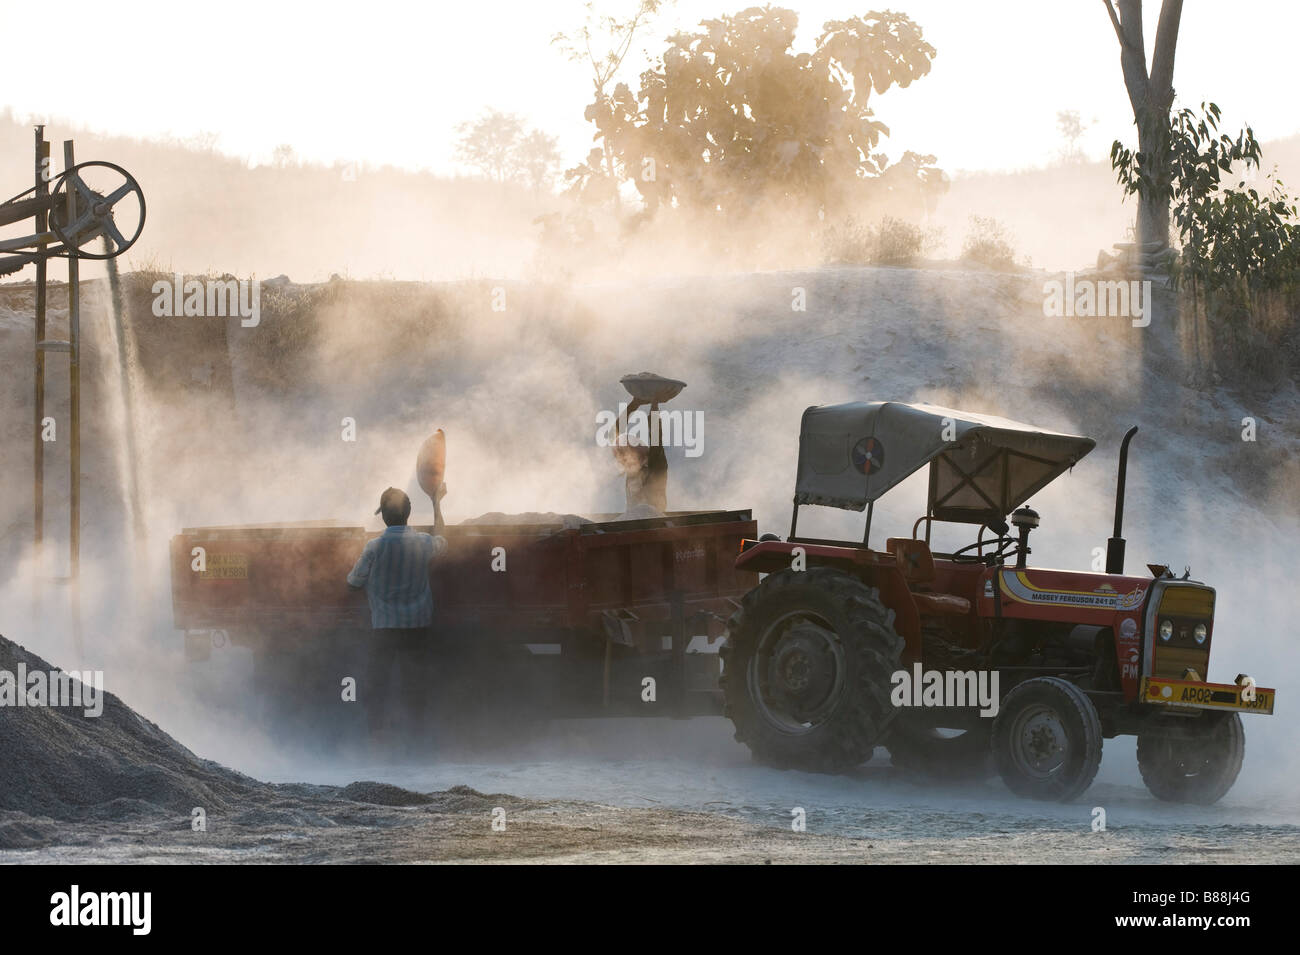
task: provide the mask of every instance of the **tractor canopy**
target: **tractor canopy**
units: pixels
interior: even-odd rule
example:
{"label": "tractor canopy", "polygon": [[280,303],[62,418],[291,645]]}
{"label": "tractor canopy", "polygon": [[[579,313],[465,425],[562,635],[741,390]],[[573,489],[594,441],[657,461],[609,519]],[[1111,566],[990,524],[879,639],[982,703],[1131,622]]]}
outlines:
{"label": "tractor canopy", "polygon": [[969,413],[932,405],[894,402],[857,402],[806,408],[802,418],[795,503],[861,510],[925,465],[930,463],[928,513],[936,520],[980,524],[1000,520],[1092,450],[1093,439],[1045,430],[995,416]]}

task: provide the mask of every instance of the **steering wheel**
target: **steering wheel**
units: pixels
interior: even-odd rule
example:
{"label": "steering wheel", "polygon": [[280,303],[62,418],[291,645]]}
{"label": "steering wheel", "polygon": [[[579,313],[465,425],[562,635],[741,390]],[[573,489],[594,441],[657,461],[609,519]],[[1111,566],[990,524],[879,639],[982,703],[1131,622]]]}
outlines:
{"label": "steering wheel", "polygon": [[[985,526],[981,526],[980,539],[951,553],[951,559],[957,562],[979,562],[994,566],[1017,554],[1019,550],[1019,541],[1015,538],[1001,536],[985,540],[981,537]],[[987,546],[995,548],[987,554],[982,551]],[[975,550],[974,554],[966,553]]]}

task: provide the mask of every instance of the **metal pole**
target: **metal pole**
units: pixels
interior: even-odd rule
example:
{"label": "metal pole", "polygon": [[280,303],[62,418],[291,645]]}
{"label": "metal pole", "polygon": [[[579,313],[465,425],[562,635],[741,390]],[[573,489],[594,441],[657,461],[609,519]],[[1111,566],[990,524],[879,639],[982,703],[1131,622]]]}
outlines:
{"label": "metal pole", "polygon": [[[44,501],[43,494],[44,444],[42,435],[45,412],[45,352],[39,345],[45,339],[46,317],[47,262],[43,255],[36,259],[35,317],[34,436],[33,454],[34,476],[33,517],[34,521],[34,556],[37,580],[42,571]],[[49,145],[43,138],[44,125],[36,125],[35,130],[35,194],[38,199],[48,196],[48,173]],[[35,215],[35,230],[38,235],[48,229],[48,213],[42,209]],[[38,253],[43,250],[44,242],[37,246]]]}
{"label": "metal pole", "polygon": [[[75,253],[78,236],[72,235],[70,239],[74,246],[68,250],[68,282],[70,409],[70,553],[69,586],[73,641],[77,654],[81,656],[82,644],[79,583],[80,549],[80,405],[79,352],[80,343],[79,310],[79,260]],[[67,218],[69,224],[76,221],[76,191],[70,182],[66,190]],[[66,140],[63,145],[65,173],[75,165],[73,140]]]}

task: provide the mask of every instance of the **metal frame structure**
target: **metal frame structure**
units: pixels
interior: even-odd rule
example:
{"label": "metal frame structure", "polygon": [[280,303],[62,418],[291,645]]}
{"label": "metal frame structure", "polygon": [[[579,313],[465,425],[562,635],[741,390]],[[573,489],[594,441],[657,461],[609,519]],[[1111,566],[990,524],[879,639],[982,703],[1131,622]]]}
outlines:
{"label": "metal frame structure", "polygon": [[[42,433],[46,409],[46,360],[49,353],[66,353],[69,357],[69,517],[69,575],[63,579],[69,586],[74,643],[80,651],[81,641],[79,580],[81,531],[80,364],[80,259],[113,259],[131,247],[142,232],[145,219],[144,197],[138,182],[122,167],[103,162],[75,163],[73,140],[63,141],[63,173],[54,178],[50,171],[50,144],[45,138],[43,124],[34,127],[34,186],[0,204],[0,227],[33,219],[34,233],[0,240],[0,276],[16,273],[31,263],[35,265],[34,335],[33,544],[39,568],[45,537],[45,457]],[[47,338],[48,260],[54,257],[68,258],[68,339],[59,340]],[[124,235],[114,220],[113,208],[130,196],[139,203],[139,219],[131,236]],[[111,170],[122,182],[106,192],[95,191],[86,181],[85,173],[92,168]],[[98,254],[85,246],[96,238],[102,238],[103,252]]]}

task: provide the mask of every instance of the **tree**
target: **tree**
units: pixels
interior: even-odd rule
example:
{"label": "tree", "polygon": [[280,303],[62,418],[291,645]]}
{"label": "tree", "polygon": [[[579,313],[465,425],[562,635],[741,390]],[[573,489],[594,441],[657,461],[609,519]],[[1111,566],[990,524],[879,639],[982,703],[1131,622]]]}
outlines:
{"label": "tree", "polygon": [[296,154],[292,145],[286,144],[280,144],[273,148],[272,157],[272,165],[277,168],[287,168],[297,164]]}
{"label": "tree", "polygon": [[520,171],[517,150],[523,135],[523,120],[518,116],[489,108],[477,120],[461,123],[456,127],[461,136],[456,148],[457,158],[500,183],[517,176]]}
{"label": "tree", "polygon": [[[1300,283],[1300,229],[1296,223],[1296,204],[1276,179],[1269,177],[1271,189],[1263,193],[1247,186],[1243,178],[1235,188],[1223,185],[1223,178],[1237,166],[1246,174],[1260,169],[1261,147],[1248,125],[1235,138],[1219,131],[1220,109],[1215,103],[1203,104],[1199,117],[1191,109],[1181,109],[1168,120],[1169,184],[1173,220],[1182,247],[1173,277],[1178,284],[1191,281],[1196,289],[1213,292],[1229,289],[1268,291]],[[1140,195],[1151,187],[1135,154],[1117,145],[1111,160],[1126,193]]]}
{"label": "tree", "polygon": [[[551,42],[560,47],[572,61],[587,63],[591,67],[595,99],[586,116],[589,121],[595,121],[595,116],[607,111],[609,104],[608,85],[621,68],[637,32],[649,22],[663,4],[663,0],[637,0],[635,9],[625,20],[610,15],[596,17],[593,2],[586,3],[586,18],[582,26],[571,34],[556,33]],[[600,182],[590,184],[589,193],[598,193],[613,200],[616,210],[619,204],[617,185],[619,174],[612,151],[606,141],[601,150],[588,158],[588,166],[599,171]]]}
{"label": "tree", "polygon": [[[868,99],[894,86],[906,86],[928,72],[936,50],[924,41],[920,27],[903,14],[874,12],[848,20],[827,22],[813,52],[796,54],[791,50],[799,18],[792,10],[754,6],[735,15],[701,22],[699,32],[674,34],[664,55],[642,75],[640,91],[634,95],[624,82],[587,108],[587,117],[597,125],[596,135],[622,175],[634,182],[649,210],[676,205],[708,216],[741,217],[761,205],[780,204],[812,210],[834,210],[862,189],[862,180],[878,180],[888,163],[873,151],[888,128],[874,117]],[[607,173],[595,150],[586,165],[569,173],[579,188]],[[908,155],[914,174],[932,177],[935,170],[919,171],[915,154]]]}
{"label": "tree", "polygon": [[459,124],[456,128],[462,134],[455,150],[461,161],[478,169],[496,182],[518,181],[527,183],[537,192],[553,185],[560,162],[558,139],[535,129],[525,133],[523,120],[517,115],[489,109],[476,120]]}
{"label": "tree", "polygon": [[517,163],[530,186],[537,192],[550,189],[554,182],[560,163],[560,153],[558,149],[558,138],[547,135],[539,130],[533,130],[520,140],[517,147]]}
{"label": "tree", "polygon": [[[1285,362],[1288,347],[1300,359],[1300,311],[1295,304],[1300,285],[1300,229],[1296,201],[1273,175],[1266,178],[1266,188],[1249,188],[1244,175],[1234,187],[1223,180],[1238,170],[1245,174],[1260,170],[1261,148],[1248,125],[1235,138],[1219,130],[1220,107],[1203,103],[1199,116],[1190,109],[1179,109],[1168,121],[1167,135],[1172,219],[1181,245],[1176,258],[1171,257],[1171,279],[1190,299],[1190,344],[1197,360],[1204,363],[1210,356],[1202,346],[1214,343],[1213,365],[1221,357],[1248,369],[1253,381],[1265,380]],[[1116,143],[1112,150],[1112,163],[1127,194],[1143,195],[1154,187],[1136,154]]]}
{"label": "tree", "polygon": [[1142,18],[1142,0],[1103,0],[1120,44],[1122,73],[1138,131],[1137,163],[1152,188],[1139,192],[1138,223],[1139,243],[1157,243],[1162,247],[1168,245],[1170,222],[1169,117],[1174,95],[1172,82],[1176,47],[1183,0],[1163,0],[1161,8],[1149,72],[1147,67]]}
{"label": "tree", "polygon": [[1061,157],[1064,162],[1071,163],[1081,162],[1084,158],[1079,143],[1084,132],[1091,124],[1083,122],[1077,110],[1066,110],[1057,112],[1057,127],[1064,141],[1064,146],[1061,152]]}

